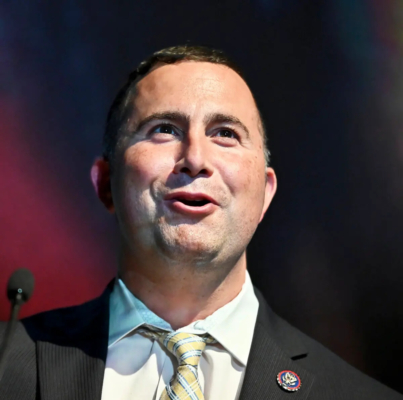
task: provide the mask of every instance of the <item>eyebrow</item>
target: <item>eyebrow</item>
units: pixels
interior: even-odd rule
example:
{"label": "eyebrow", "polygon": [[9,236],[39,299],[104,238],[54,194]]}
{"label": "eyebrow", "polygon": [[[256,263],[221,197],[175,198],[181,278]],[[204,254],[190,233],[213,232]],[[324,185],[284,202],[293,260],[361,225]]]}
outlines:
{"label": "eyebrow", "polygon": [[154,113],[146,117],[139,122],[136,126],[134,130],[136,132],[142,128],[143,126],[152,121],[157,120],[180,121],[178,122],[189,123],[190,119],[186,114],[179,112],[172,111],[168,111],[166,112]]}

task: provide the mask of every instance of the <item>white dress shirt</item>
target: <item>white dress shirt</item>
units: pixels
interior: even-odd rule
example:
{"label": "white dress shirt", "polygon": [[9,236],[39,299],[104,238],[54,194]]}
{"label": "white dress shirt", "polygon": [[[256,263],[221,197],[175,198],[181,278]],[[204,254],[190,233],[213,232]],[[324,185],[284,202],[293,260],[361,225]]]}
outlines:
{"label": "white dress shirt", "polygon": [[[102,400],[158,400],[162,392],[175,373],[178,365],[176,358],[159,342],[138,333],[135,330],[142,326],[152,326],[169,331],[173,331],[172,327],[150,310],[130,292],[121,280],[117,280],[110,299],[110,316],[109,341],[102,395]],[[206,400],[227,400],[238,399],[250,350],[259,305],[248,273],[246,272],[245,283],[237,297],[205,319],[196,321],[178,331],[201,335],[207,333],[216,339],[217,343],[207,345],[201,357],[198,372],[200,384]]]}

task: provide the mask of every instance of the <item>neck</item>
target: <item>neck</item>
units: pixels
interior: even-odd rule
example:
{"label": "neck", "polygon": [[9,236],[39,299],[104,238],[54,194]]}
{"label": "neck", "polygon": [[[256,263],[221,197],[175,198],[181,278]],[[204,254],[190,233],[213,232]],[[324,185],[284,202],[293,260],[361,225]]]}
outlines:
{"label": "neck", "polygon": [[142,264],[122,255],[120,262],[120,277],[131,292],[138,298],[152,311],[171,325],[174,330],[178,329],[200,319],[204,319],[235,298],[240,292],[245,281],[246,265],[246,254],[244,253],[233,265],[207,266],[199,269],[193,265],[162,266],[155,262],[147,265]]}

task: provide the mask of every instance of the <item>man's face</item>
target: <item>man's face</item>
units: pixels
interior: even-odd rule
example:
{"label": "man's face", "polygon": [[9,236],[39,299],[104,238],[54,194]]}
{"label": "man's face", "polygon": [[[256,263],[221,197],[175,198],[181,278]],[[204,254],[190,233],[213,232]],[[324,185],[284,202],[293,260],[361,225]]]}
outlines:
{"label": "man's face", "polygon": [[200,264],[238,259],[244,251],[275,192],[276,184],[273,169],[265,167],[262,136],[259,130],[259,118],[255,103],[249,88],[239,75],[225,66],[202,62],[182,62],[156,68],[137,84],[136,94],[131,104],[133,110],[123,137],[116,150],[114,167],[111,181],[113,208],[116,213],[126,250],[155,252],[174,261]]}

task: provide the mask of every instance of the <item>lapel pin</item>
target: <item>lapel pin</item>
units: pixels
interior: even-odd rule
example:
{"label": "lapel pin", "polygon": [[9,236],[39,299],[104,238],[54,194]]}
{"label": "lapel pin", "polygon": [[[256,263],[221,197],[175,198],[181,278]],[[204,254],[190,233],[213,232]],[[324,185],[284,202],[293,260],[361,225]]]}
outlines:
{"label": "lapel pin", "polygon": [[277,376],[277,381],[280,387],[287,391],[292,392],[299,390],[301,386],[301,380],[298,375],[294,372],[293,371],[285,370],[286,371],[281,371]]}

